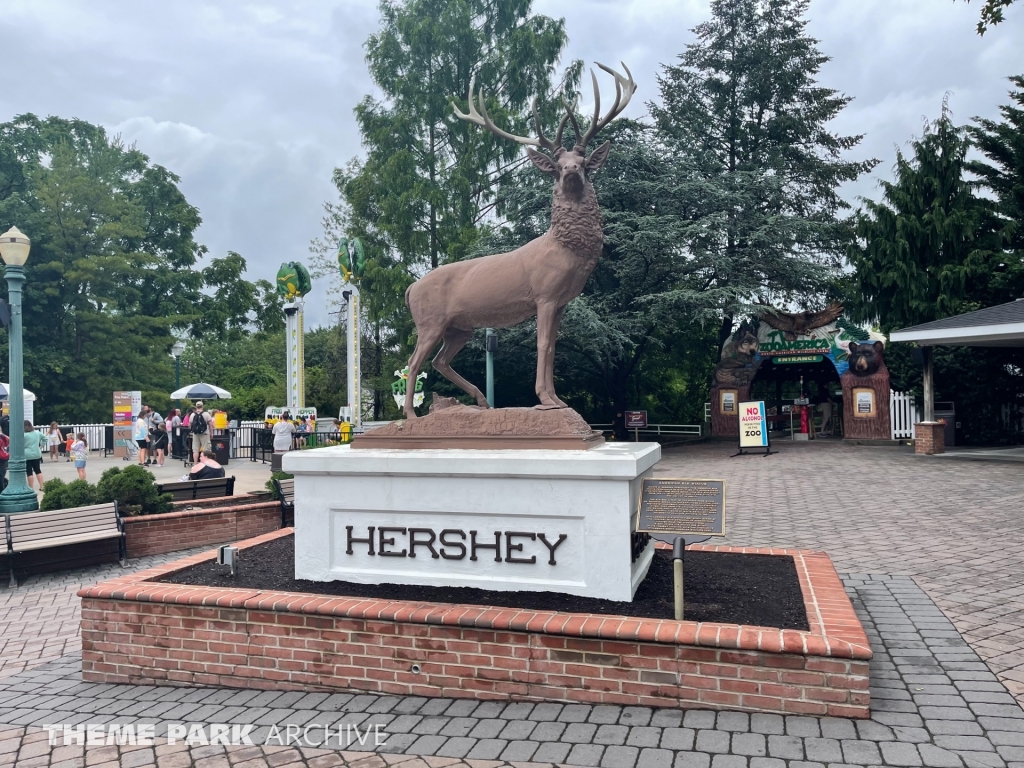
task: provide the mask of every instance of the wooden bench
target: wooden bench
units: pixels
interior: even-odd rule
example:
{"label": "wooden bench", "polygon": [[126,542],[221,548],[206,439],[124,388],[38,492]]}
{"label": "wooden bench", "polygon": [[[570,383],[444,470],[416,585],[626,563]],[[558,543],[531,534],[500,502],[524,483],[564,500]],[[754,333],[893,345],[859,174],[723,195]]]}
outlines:
{"label": "wooden bench", "polygon": [[157,491],[161,494],[168,493],[172,495],[172,501],[183,501],[230,496],[234,495],[235,476],[231,477],[181,481],[159,484]]}
{"label": "wooden bench", "polygon": [[276,489],[281,502],[282,528],[294,525],[294,479],[274,479],[273,483]]}
{"label": "wooden bench", "polygon": [[126,562],[126,539],[116,502],[52,511],[12,514],[5,516],[4,523],[6,538],[8,566],[11,587],[17,586],[17,573],[35,573],[66,569],[99,562],[108,562],[111,555],[124,566]]}

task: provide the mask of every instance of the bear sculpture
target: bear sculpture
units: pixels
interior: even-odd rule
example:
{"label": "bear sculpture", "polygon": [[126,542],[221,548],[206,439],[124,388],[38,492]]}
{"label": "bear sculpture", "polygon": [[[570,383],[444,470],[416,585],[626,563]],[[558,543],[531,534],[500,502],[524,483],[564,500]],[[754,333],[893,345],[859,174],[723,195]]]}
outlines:
{"label": "bear sculpture", "polygon": [[855,376],[869,376],[877,372],[884,362],[884,346],[881,341],[876,341],[871,344],[850,342],[849,347],[849,369]]}

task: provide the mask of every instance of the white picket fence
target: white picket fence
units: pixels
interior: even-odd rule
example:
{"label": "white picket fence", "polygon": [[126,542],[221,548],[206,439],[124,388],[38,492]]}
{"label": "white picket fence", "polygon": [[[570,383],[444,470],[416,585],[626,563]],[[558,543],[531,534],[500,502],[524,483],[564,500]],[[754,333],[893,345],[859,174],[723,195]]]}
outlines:
{"label": "white picket fence", "polygon": [[[93,424],[59,424],[60,429],[66,432],[70,432],[76,435],[80,432],[84,433],[86,437],[86,443],[90,451],[100,451],[104,450],[105,444],[105,432],[108,427],[112,427],[112,424],[108,424],[92,423]],[[42,430],[47,427],[41,425],[36,428]]]}
{"label": "white picket fence", "polygon": [[891,436],[893,440],[902,439],[913,439],[915,435],[914,424],[919,420],[914,395],[910,393],[897,392],[890,389],[890,408]]}

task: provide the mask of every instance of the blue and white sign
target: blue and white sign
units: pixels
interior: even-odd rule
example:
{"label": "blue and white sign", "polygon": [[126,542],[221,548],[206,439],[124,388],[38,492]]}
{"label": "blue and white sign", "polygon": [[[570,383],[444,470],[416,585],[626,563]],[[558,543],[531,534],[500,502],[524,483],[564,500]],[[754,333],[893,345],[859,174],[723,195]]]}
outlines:
{"label": "blue and white sign", "polygon": [[752,402],[741,402],[739,406],[740,448],[753,447],[768,447],[768,433],[764,400]]}

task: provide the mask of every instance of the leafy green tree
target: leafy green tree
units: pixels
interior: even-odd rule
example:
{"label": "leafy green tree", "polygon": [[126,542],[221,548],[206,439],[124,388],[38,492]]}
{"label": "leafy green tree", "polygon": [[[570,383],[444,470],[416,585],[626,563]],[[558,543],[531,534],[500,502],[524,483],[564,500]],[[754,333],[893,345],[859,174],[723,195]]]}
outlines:
{"label": "leafy green tree", "polygon": [[976,309],[989,304],[995,276],[1006,270],[992,232],[992,220],[985,202],[977,197],[967,176],[966,156],[971,144],[965,128],[954,126],[945,100],[940,118],[926,127],[922,137],[912,142],[912,156],[897,152],[894,182],[882,181],[882,201],[864,200],[864,210],[858,214],[856,226],[857,241],[848,252],[854,270],[848,304],[853,314],[861,319],[878,323],[884,332]]}
{"label": "leafy green tree", "polygon": [[[362,371],[364,386],[372,391],[374,418],[394,414],[391,387],[394,370],[404,368],[413,330],[404,301],[404,292],[417,276],[448,261],[464,258],[472,251],[495,212],[497,186],[523,159],[518,147],[453,117],[453,100],[464,111],[471,82],[486,92],[488,113],[511,132],[527,133],[528,105],[533,95],[540,95],[539,110],[545,120],[553,115],[555,100],[544,98],[552,89],[551,74],[567,40],[563,21],[531,13],[531,0],[447,2],[443,0],[384,0],[380,5],[382,28],[367,40],[367,65],[382,98],[366,97],[355,110],[367,157],[335,170],[334,179],[341,200],[325,205],[324,237],[312,243],[314,275],[335,280],[331,295],[341,298],[335,255],[338,241],[359,236],[367,251],[367,269],[360,286],[364,314]],[[561,84],[574,84],[578,79],[580,64],[568,68]]]}
{"label": "leafy green tree", "polygon": [[838,271],[850,233],[848,223],[838,215],[848,206],[838,194],[839,186],[873,167],[876,162],[847,160],[844,154],[856,146],[862,137],[835,134],[827,126],[852,99],[817,83],[817,74],[829,58],[818,50],[817,41],[806,34],[808,0],[712,0],[712,18],[694,29],[697,38],[659,80],[662,103],[650,105],[660,133],[680,164],[687,166],[691,177],[684,189],[678,215],[692,222],[685,236],[690,257],[703,274],[703,284],[697,286],[707,305],[715,308],[720,318],[719,342],[722,346],[732,330],[734,317],[758,300],[785,302],[819,295]]}
{"label": "leafy green tree", "polygon": [[552,70],[567,41],[563,21],[531,14],[531,0],[509,0],[499,3],[477,0],[455,3],[444,0],[381,0],[382,29],[366,41],[369,72],[384,99],[367,96],[355,110],[367,153],[366,160],[336,173],[336,182],[359,224],[351,234],[369,235],[367,244],[388,251],[413,274],[448,260],[462,258],[476,240],[480,224],[491,208],[493,183],[519,156],[518,147],[452,117],[452,100],[457,99],[462,107],[472,81],[486,90],[493,117],[521,133],[525,130],[525,109],[533,95],[548,93]]}
{"label": "leafy green tree", "polygon": [[980,18],[977,27],[977,31],[979,35],[984,35],[988,28],[1000,24],[1005,20],[1004,13],[1004,9],[1013,4],[1016,0],[983,0]]}
{"label": "leafy green tree", "polygon": [[112,390],[140,389],[147,393],[167,393],[174,377],[169,352],[177,334],[220,335],[266,318],[272,321],[273,313],[260,314],[270,285],[250,284],[241,277],[245,262],[236,253],[213,261],[202,273],[194,267],[207,250],[193,239],[201,217],[177,187],[178,177],[97,126],[81,121],[23,115],[0,125],[0,227],[15,224],[33,239],[24,300],[26,386],[38,394],[37,409],[62,422],[109,420]]}

